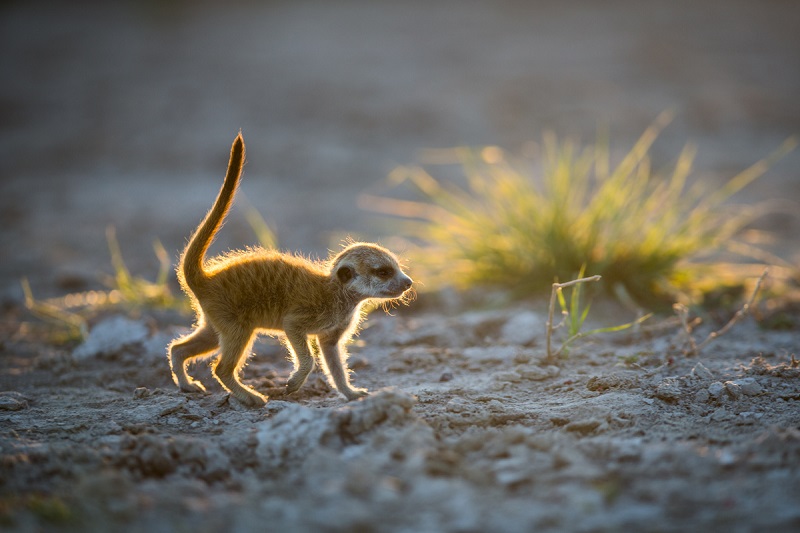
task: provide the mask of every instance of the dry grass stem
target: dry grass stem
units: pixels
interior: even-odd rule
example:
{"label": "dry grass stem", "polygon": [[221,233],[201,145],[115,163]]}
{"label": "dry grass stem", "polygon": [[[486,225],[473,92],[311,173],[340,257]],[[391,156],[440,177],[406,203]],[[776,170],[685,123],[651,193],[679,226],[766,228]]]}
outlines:
{"label": "dry grass stem", "polygon": [[692,334],[692,327],[688,319],[689,312],[687,307],[679,303],[675,303],[673,308],[679,320],[689,344],[689,348],[685,354],[687,355],[696,354],[698,350]]}
{"label": "dry grass stem", "polygon": [[688,309],[681,304],[675,304],[673,308],[680,319],[687,337],[689,344],[689,348],[685,351],[685,355],[689,356],[698,355],[707,345],[727,332],[738,322],[748,314],[759,292],[764,281],[768,274],[769,269],[765,268],[758,280],[750,297],[747,301],[722,328],[709,334],[708,337],[699,344],[695,343],[690,325],[688,321]]}
{"label": "dry grass stem", "polygon": [[728,331],[740,320],[748,314],[761,288],[761,286],[768,274],[769,269],[765,268],[757,282],[749,300],[745,303],[741,309],[737,311],[734,315],[723,327],[716,331],[709,334],[707,338],[697,346],[698,353],[701,350],[713,340],[723,335]]}

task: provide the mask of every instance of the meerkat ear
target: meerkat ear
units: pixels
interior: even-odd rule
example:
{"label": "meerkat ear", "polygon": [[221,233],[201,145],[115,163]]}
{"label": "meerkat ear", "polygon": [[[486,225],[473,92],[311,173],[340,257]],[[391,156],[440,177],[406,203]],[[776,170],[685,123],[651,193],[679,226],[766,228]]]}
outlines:
{"label": "meerkat ear", "polygon": [[344,265],[337,270],[336,275],[338,279],[341,283],[346,283],[355,277],[355,273],[352,267]]}

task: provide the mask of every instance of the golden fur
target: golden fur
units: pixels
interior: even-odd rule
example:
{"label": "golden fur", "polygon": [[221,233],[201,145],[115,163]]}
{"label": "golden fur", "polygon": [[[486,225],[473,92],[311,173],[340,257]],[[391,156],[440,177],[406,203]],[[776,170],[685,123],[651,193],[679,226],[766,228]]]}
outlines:
{"label": "golden fur", "polygon": [[175,340],[169,345],[169,360],[175,382],[183,391],[205,391],[202,384],[188,376],[186,369],[190,359],[211,355],[219,349],[221,354],[212,365],[216,379],[240,401],[249,406],[261,406],[267,401],[266,397],[241,383],[239,375],[258,331],[279,332],[285,334],[295,367],[286,387],[287,394],[300,388],[313,368],[315,353],[321,354],[324,369],[331,384],[350,401],[365,395],[367,391],[350,386],[344,344],[356,329],[361,318],[360,307],[366,300],[402,299],[412,284],[412,280],[404,274],[396,257],[389,251],[375,244],[351,243],[326,263],[313,262],[300,257],[258,248],[230,253],[205,262],[205,254],[231,206],[240,179],[245,152],[241,133],[234,141],[225,181],[213,206],[193,235],[181,258],[177,273],[182,286],[191,298],[198,318],[198,326],[191,334]]}

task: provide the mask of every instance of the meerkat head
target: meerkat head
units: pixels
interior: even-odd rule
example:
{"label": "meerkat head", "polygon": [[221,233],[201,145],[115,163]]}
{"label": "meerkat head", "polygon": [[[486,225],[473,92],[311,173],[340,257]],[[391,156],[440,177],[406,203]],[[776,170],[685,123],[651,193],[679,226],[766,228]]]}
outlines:
{"label": "meerkat head", "polygon": [[347,291],[356,294],[362,299],[392,299],[401,298],[412,286],[413,282],[411,278],[403,272],[398,260],[391,252],[375,244],[361,243],[355,243],[349,245],[332,259],[331,276],[344,286]]}

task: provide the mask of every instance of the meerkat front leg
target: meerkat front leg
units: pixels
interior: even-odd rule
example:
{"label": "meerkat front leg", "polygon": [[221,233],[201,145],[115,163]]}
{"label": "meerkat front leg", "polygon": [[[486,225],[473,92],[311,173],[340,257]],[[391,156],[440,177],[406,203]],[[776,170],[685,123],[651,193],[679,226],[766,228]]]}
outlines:
{"label": "meerkat front leg", "polygon": [[213,367],[213,372],[218,381],[238,400],[249,407],[263,407],[267,401],[267,397],[241,383],[239,379],[239,374],[246,361],[253,339],[253,331],[243,333],[220,333],[220,339],[221,355]]}
{"label": "meerkat front leg", "polygon": [[219,347],[218,337],[215,330],[209,325],[205,324],[189,334],[172,342],[169,346],[169,360],[173,379],[180,389],[186,392],[204,392],[205,388],[200,382],[187,375],[187,365],[189,360],[209,354]]}
{"label": "meerkat front leg", "polygon": [[349,380],[349,370],[346,365],[347,353],[341,345],[343,340],[341,332],[334,332],[332,333],[322,334],[318,337],[321,350],[327,369],[328,376],[337,390],[346,397],[348,401],[355,400],[369,395],[366,389],[351,387]]}
{"label": "meerkat front leg", "polygon": [[297,329],[287,328],[286,334],[293,356],[294,369],[287,382],[285,394],[290,394],[297,391],[305,382],[308,376],[314,367],[314,359],[309,348],[309,340],[305,332]]}

